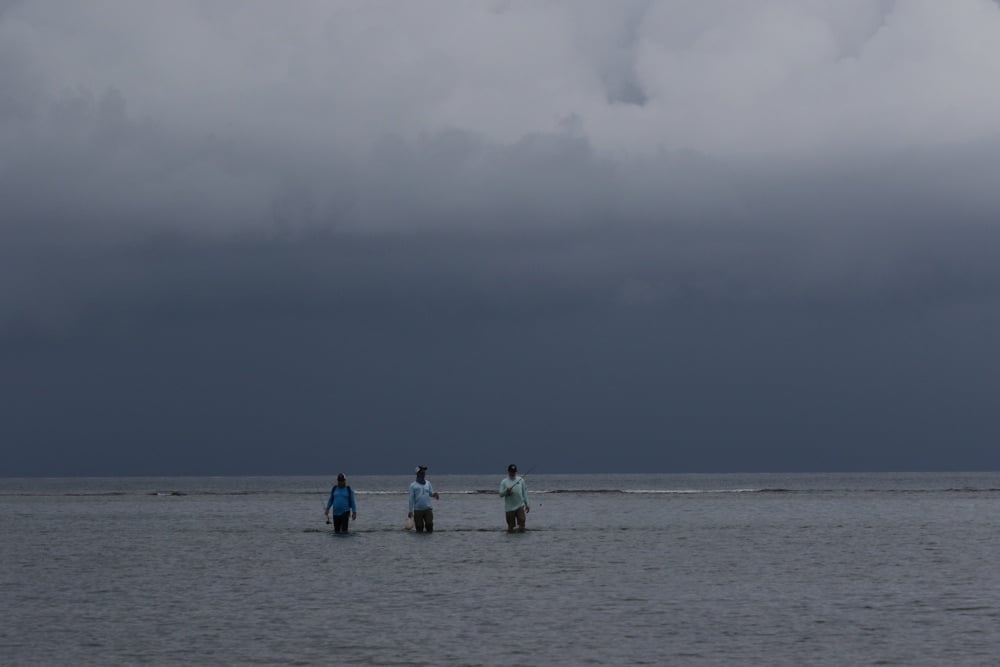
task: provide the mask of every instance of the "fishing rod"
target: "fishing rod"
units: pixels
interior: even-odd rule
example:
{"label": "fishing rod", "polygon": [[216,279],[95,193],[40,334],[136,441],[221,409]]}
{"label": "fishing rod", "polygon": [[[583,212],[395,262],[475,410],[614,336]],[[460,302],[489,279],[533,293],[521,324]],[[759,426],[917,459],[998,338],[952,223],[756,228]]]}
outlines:
{"label": "fishing rod", "polygon": [[524,478],[529,474],[538,467],[535,465],[526,472],[520,475],[517,475],[517,470],[514,471],[517,478],[514,484],[507,488],[507,495],[511,494],[512,489],[516,487],[519,482],[524,489]]}

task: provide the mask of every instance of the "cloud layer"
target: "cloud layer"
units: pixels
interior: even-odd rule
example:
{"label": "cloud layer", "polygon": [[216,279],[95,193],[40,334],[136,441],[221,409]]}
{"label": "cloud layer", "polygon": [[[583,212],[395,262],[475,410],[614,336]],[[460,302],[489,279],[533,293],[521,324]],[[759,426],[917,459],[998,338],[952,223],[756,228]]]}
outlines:
{"label": "cloud layer", "polygon": [[[888,172],[943,158],[959,173],[939,174],[957,197],[989,197],[995,164],[982,162],[1000,139],[1000,48],[1000,7],[992,0],[891,2],[887,0],[727,2],[559,2],[297,3],[294,9],[269,3],[181,2],[157,3],[98,2],[75,6],[23,1],[7,3],[0,16],[0,140],[5,198],[29,216],[66,217],[78,211],[133,227],[161,221],[209,232],[271,224],[404,228],[413,217],[475,225],[503,199],[521,201],[520,217],[583,219],[598,199],[619,218],[642,216],[652,208],[709,209],[741,180],[761,169],[788,174],[834,162],[865,166],[878,159]],[[688,176],[688,156],[697,156],[698,183]]]}
{"label": "cloud layer", "polygon": [[575,121],[599,151],[632,155],[665,150],[693,150],[719,156],[793,154],[963,142],[997,136],[1000,96],[994,84],[1000,68],[994,37],[1000,28],[1000,9],[993,0],[956,2],[868,0],[769,0],[750,5],[732,1],[524,2],[429,2],[421,4],[301,2],[294,9],[265,2],[210,4],[183,0],[169,3],[98,2],[72,7],[40,2],[14,2],[4,9],[2,35],[7,114],[40,114],[60,97],[119,90],[134,117],[164,124],[171,131],[313,145],[334,149],[366,149],[389,133],[408,139],[458,128],[504,145]]}

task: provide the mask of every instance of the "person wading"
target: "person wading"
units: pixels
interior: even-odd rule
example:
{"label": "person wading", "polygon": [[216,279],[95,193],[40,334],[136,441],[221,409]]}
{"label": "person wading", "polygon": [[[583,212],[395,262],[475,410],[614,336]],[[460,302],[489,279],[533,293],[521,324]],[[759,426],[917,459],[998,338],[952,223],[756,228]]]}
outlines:
{"label": "person wading", "polygon": [[331,507],[333,511],[332,521],[335,533],[347,533],[349,521],[356,519],[357,508],[353,490],[346,483],[346,476],[340,472],[337,477],[337,483],[332,489],[324,511],[327,524],[331,523]]}
{"label": "person wading", "polygon": [[413,518],[415,528],[417,532],[433,533],[433,518],[432,499],[439,499],[439,494],[434,489],[430,481],[426,479],[427,466],[416,466],[416,480],[410,484],[409,491],[408,517]]}
{"label": "person wading", "polygon": [[530,511],[526,486],[523,477],[517,475],[517,468],[516,464],[510,464],[507,469],[508,475],[500,482],[499,494],[505,501],[505,515],[508,532],[514,532],[516,523],[518,533],[526,530],[526,513]]}

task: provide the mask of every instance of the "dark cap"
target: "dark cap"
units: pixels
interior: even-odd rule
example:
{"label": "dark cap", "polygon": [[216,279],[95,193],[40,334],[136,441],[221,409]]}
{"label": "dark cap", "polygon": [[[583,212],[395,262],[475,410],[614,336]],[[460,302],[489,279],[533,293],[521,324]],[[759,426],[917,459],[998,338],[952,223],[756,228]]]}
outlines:
{"label": "dark cap", "polygon": [[337,480],[345,480],[346,478],[345,474],[343,473],[339,473],[337,476]]}
{"label": "dark cap", "polygon": [[511,464],[507,467],[508,472],[517,472],[517,467],[515,464]]}
{"label": "dark cap", "polygon": [[426,471],[428,468],[427,466],[419,465],[415,467],[415,472],[418,473]]}

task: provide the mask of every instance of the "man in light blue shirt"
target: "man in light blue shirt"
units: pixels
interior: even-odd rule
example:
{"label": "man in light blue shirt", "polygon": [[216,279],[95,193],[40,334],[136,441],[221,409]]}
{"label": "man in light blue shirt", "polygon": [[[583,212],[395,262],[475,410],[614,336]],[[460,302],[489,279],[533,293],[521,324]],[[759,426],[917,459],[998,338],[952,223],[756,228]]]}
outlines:
{"label": "man in light blue shirt", "polygon": [[432,485],[426,478],[427,466],[416,466],[416,480],[410,484],[409,493],[408,517],[412,518],[417,532],[433,533],[433,518],[432,499],[439,499],[439,494],[435,492]]}
{"label": "man in light blue shirt", "polygon": [[514,532],[516,522],[518,532],[524,532],[526,528],[526,513],[530,511],[526,487],[523,477],[517,476],[517,468],[516,464],[509,464],[508,469],[508,476],[501,481],[499,491],[500,496],[504,498],[505,506],[505,513],[508,532]]}

